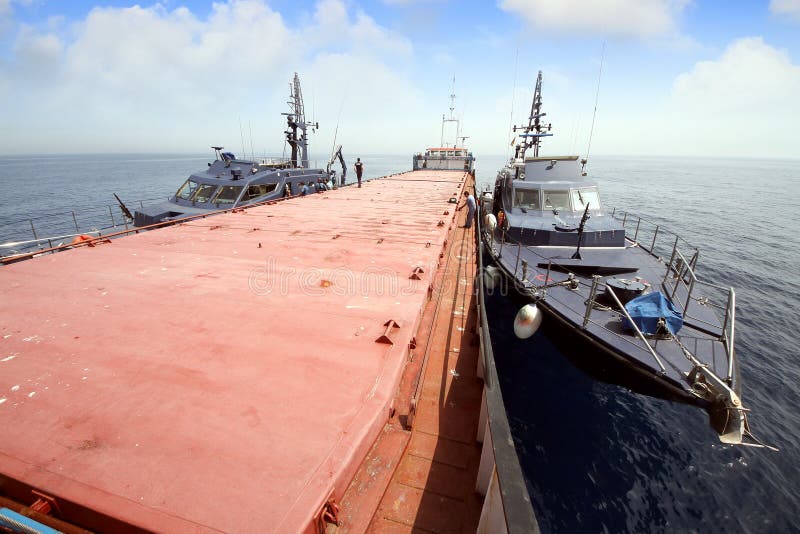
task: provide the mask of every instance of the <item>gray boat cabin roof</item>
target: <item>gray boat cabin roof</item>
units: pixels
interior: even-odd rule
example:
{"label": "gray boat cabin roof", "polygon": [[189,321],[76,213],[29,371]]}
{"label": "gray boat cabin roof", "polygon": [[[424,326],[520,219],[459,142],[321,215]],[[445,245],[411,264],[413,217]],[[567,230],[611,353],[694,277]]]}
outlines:
{"label": "gray boat cabin roof", "polygon": [[513,187],[516,189],[525,189],[529,190],[540,189],[571,189],[578,188],[597,187],[597,183],[583,180],[579,181],[563,180],[513,180]]}
{"label": "gray boat cabin roof", "polygon": [[544,156],[534,157],[527,157],[523,160],[526,162],[546,162],[554,160],[557,161],[577,161],[579,157],[578,155],[571,155],[567,156],[552,156],[548,157]]}

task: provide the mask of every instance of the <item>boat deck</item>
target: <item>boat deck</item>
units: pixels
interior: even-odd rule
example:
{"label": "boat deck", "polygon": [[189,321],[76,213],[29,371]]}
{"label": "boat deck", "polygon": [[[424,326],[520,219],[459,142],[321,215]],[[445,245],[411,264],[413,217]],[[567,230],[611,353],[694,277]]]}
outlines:
{"label": "boat deck", "polygon": [[[0,427],[0,494],[28,505],[36,500],[33,489],[51,496],[60,506],[61,518],[93,530],[313,532],[327,503],[335,505],[388,420],[432,282],[456,216],[451,198],[459,198],[468,174],[443,171],[415,171],[269,206],[255,207],[20,262],[0,269]],[[438,373],[445,392],[456,376],[428,366],[428,372]],[[417,424],[422,431],[425,401],[423,397]]]}

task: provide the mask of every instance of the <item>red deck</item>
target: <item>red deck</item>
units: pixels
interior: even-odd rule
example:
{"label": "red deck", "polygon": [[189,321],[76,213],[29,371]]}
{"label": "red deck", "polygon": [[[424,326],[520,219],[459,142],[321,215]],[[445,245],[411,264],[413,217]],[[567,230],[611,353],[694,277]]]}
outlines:
{"label": "red deck", "polygon": [[[385,423],[445,240],[455,212],[448,199],[459,196],[466,175],[445,171],[417,171],[269,206],[253,208],[34,259],[0,268],[0,475],[135,526],[162,531],[299,531],[311,529],[318,511],[332,494],[338,499]],[[395,345],[376,342],[392,319],[400,325],[388,333]],[[425,269],[420,280],[408,279],[416,267]]]}

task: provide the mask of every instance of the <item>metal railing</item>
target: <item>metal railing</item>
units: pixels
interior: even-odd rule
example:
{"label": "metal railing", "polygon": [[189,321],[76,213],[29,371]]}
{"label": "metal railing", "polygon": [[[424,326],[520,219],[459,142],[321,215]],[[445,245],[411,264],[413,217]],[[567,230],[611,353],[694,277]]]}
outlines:
{"label": "metal railing", "polygon": [[[678,248],[679,239],[676,238],[670,260],[667,265],[662,285],[669,293],[669,298],[680,310],[685,318],[688,314],[693,301],[697,302],[694,306],[704,305],[709,306],[715,310],[714,314],[719,320],[718,312],[722,314],[722,319],[718,325],[694,317],[695,321],[706,326],[712,331],[720,328],[721,334],[719,338],[724,344],[728,361],[728,380],[732,380],[734,355],[735,315],[735,292],[733,288],[719,285],[699,279],[695,271],[700,251],[696,250],[688,261]],[[698,298],[692,298],[698,287],[703,287],[705,296]],[[709,293],[716,296],[708,297]],[[725,300],[725,304],[720,303]]]}
{"label": "metal railing", "polygon": [[[83,235],[95,235],[99,237],[106,233],[115,232],[123,228],[127,230],[130,224],[119,205],[104,205],[87,208],[79,208],[56,212],[50,212],[5,223],[0,231],[0,258],[58,247],[60,241]],[[137,205],[142,208],[147,203],[163,201],[163,197],[138,200],[128,206]]]}
{"label": "metal railing", "polygon": [[507,532],[530,534],[539,532],[539,527],[523,475],[506,411],[495,361],[486,311],[484,282],[483,243],[481,236],[482,221],[479,212],[476,218],[476,247],[478,251],[477,287],[480,354],[485,372],[484,381],[488,421],[498,481],[501,488],[501,498]]}
{"label": "metal railing", "polygon": [[[723,342],[728,360],[728,381],[732,379],[735,352],[734,347],[735,325],[735,293],[733,289],[699,279],[695,272],[699,258],[699,250],[679,235],[666,230],[660,225],[632,213],[614,210],[611,215],[626,228],[626,240],[665,262],[662,287],[669,298],[685,317],[693,306],[705,305],[713,308],[718,323],[712,323],[693,317],[696,324],[706,327],[707,333],[715,335],[719,332],[718,339]],[[550,286],[550,268],[556,267],[570,275],[570,265],[559,265],[557,261],[537,253],[534,247],[523,245],[508,237],[505,232],[501,232],[498,254],[501,257],[505,248],[516,247],[513,278],[519,280],[518,273],[522,262],[521,251],[523,247],[548,262],[548,275],[540,286],[523,277],[520,282],[524,286],[531,282],[532,289],[543,290]],[[583,329],[591,322],[591,315],[600,281],[597,277],[590,285],[580,281],[581,285],[587,286],[590,295],[585,310],[575,312],[583,314]],[[680,246],[689,247],[693,252],[688,259],[680,250]],[[703,289],[703,297],[697,297],[699,287]],[[494,235],[490,240],[490,246],[494,247]],[[652,347],[647,343],[649,351],[653,353]],[[631,230],[634,236],[627,235]],[[661,259],[669,257],[668,261]]]}
{"label": "metal railing", "polygon": [[[250,208],[278,203],[295,198],[302,198],[298,195],[284,197],[257,202],[243,206],[214,210],[209,210],[208,212],[173,220],[165,221],[142,227],[131,227],[126,223],[123,230],[117,230],[121,225],[115,228],[106,227],[102,230],[113,230],[109,233],[104,233],[99,229],[95,228],[82,232],[76,235],[98,233],[95,238],[78,244],[77,246],[91,245],[93,241],[101,238],[105,239],[114,238],[172,225],[189,222],[224,213],[245,211]],[[11,255],[0,255],[0,264],[6,264],[24,260],[40,254],[50,253],[72,248],[77,245],[72,243],[61,243],[54,245],[50,244],[49,248],[38,248]],[[156,199],[137,201],[142,208],[145,202],[162,201],[162,198]],[[396,173],[382,177],[368,179],[367,181],[378,180],[403,173]],[[343,185],[336,186],[337,188],[354,186],[356,182],[350,182]],[[55,238],[37,238],[37,241],[55,240]],[[29,221],[29,218],[22,221]]]}

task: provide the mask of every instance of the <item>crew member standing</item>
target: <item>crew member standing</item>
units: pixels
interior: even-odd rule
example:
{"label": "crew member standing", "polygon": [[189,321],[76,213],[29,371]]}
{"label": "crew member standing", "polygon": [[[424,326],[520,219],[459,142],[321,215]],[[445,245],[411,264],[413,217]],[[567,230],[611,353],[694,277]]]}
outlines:
{"label": "crew member standing", "polygon": [[466,198],[463,204],[456,208],[459,212],[464,206],[468,206],[468,213],[467,218],[465,222],[464,228],[470,228],[473,220],[476,208],[476,202],[474,196],[470,192],[465,190],[464,195]]}
{"label": "crew member standing", "polygon": [[360,159],[361,158],[357,158],[357,161],[354,166],[355,166],[356,176],[357,174],[358,187],[361,188],[363,169],[363,165]]}

